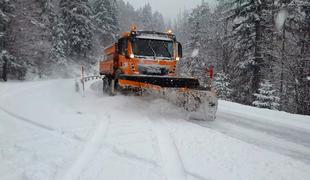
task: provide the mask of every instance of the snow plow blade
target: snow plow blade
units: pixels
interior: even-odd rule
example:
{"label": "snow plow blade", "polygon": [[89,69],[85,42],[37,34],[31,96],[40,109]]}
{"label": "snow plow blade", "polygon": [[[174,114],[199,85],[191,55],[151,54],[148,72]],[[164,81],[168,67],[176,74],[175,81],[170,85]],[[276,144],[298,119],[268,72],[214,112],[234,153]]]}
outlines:
{"label": "snow plow blade", "polygon": [[158,92],[158,90],[149,89],[145,89],[145,91],[152,95],[165,99],[179,107],[181,107],[188,112],[187,119],[196,120],[214,121],[216,118],[216,114],[218,105],[218,101],[217,97],[215,93],[211,91],[205,90],[186,89],[180,88],[161,88]]}
{"label": "snow plow blade", "polygon": [[168,76],[161,76],[141,75],[120,75],[116,78],[118,79],[132,81],[143,83],[150,84],[157,86],[171,88],[181,88],[198,89],[199,87],[199,82],[197,79],[193,78],[184,78]]}
{"label": "snow plow blade", "polygon": [[128,88],[136,87],[142,90],[143,93],[165,99],[174,104],[185,109],[188,113],[188,119],[203,120],[211,121],[215,120],[216,116],[215,115],[217,110],[218,102],[216,95],[210,88],[201,87],[197,78],[184,78],[169,76],[162,76],[140,75],[119,75],[117,78],[119,83],[121,87],[130,87]]}

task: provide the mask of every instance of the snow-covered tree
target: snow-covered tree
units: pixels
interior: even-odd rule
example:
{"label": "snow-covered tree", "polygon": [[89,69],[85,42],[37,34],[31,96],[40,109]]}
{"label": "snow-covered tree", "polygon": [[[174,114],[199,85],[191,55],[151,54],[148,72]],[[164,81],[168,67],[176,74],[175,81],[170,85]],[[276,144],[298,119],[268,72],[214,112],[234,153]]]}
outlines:
{"label": "snow-covered tree", "polygon": [[[7,14],[6,7],[7,6],[6,1],[2,0],[0,0],[0,54],[3,51],[5,51],[5,43],[6,31],[8,23],[10,19]],[[0,63],[2,62],[4,61],[0,61]]]}
{"label": "snow-covered tree", "polygon": [[67,66],[66,57],[66,50],[67,44],[66,37],[65,26],[62,20],[62,19],[59,18],[55,23],[55,25],[53,28],[53,36],[52,38],[53,46],[51,50],[50,55],[54,62],[55,63],[58,65],[63,66]]}
{"label": "snow-covered tree", "polygon": [[156,11],[157,12],[153,13],[152,22],[153,25],[152,26],[154,31],[162,32],[166,31],[165,26],[164,19],[162,15],[161,13],[160,15],[160,13]]}
{"label": "snow-covered tree", "polygon": [[255,93],[254,96],[255,96],[255,100],[253,103],[254,106],[261,108],[265,108],[269,109],[276,110],[279,108],[279,98],[276,94],[276,90],[274,90],[273,86],[270,82],[269,80],[263,80],[262,84],[261,82],[260,84],[259,93]]}
{"label": "snow-covered tree", "polygon": [[117,9],[117,5],[115,1],[113,0],[96,0],[93,4],[93,10],[94,16],[93,18],[95,26],[96,33],[99,37],[101,42],[106,45],[109,44],[116,39],[119,33],[119,26]]}
{"label": "snow-covered tree", "polygon": [[126,3],[122,0],[118,0],[117,3],[118,3],[119,19],[119,24],[121,32],[129,31],[132,24],[137,25],[139,30],[146,30],[151,31],[151,30],[163,32],[167,30],[167,28],[173,28],[168,26],[167,26],[165,22],[162,14],[156,11],[153,14],[152,8],[149,3],[145,5],[141,8],[136,10],[135,9],[130,3]]}
{"label": "snow-covered tree", "polygon": [[147,4],[140,9],[139,14],[139,20],[140,18],[139,27],[140,29],[149,31],[150,30],[154,30],[155,27],[153,26],[152,21],[152,9],[149,3]]}
{"label": "snow-covered tree", "polygon": [[110,7],[109,12],[111,16],[112,22],[114,26],[111,26],[111,34],[113,38],[113,40],[117,39],[119,35],[120,31],[119,24],[119,15],[118,11],[119,11],[118,7],[117,2],[116,0],[111,0],[111,9]]}
{"label": "snow-covered tree", "polygon": [[92,45],[93,31],[93,27],[90,17],[91,19],[92,12],[88,0],[60,0],[59,6],[60,8],[62,17],[64,21],[65,27],[67,34],[67,55],[76,56],[80,57],[81,56],[86,57],[87,53],[91,51]]}
{"label": "snow-covered tree", "polygon": [[191,72],[191,74],[199,78],[204,78],[206,73],[207,67],[210,66],[211,60],[208,53],[208,48],[210,48],[211,47],[210,42],[210,37],[211,35],[209,29],[210,31],[211,20],[211,15],[212,17],[211,11],[208,5],[208,4],[203,2],[202,4],[195,8],[193,10],[188,19],[190,28],[189,48],[191,52],[189,58],[188,56],[189,66],[188,68]]}
{"label": "snow-covered tree", "polygon": [[189,11],[186,11],[178,13],[177,18],[174,20],[173,25],[173,30],[179,42],[181,42],[183,45],[183,49],[186,51],[183,53],[186,53],[187,42],[188,42],[190,35],[190,30],[189,23],[190,23],[188,19],[189,17]]}
{"label": "snow-covered tree", "polygon": [[39,0],[41,3],[44,20],[47,27],[50,32],[51,40],[51,46],[49,50],[49,60],[45,60],[43,65],[44,73],[47,76],[60,77],[66,77],[67,63],[66,51],[67,45],[66,40],[67,34],[65,30],[65,26],[63,17],[62,16],[59,12],[58,5],[60,4],[55,1],[51,0]]}
{"label": "snow-covered tree", "polygon": [[286,49],[288,53],[288,58],[286,62],[285,61],[285,66],[288,66],[289,78],[291,80],[290,84],[293,85],[293,94],[294,100],[296,104],[296,112],[300,114],[305,114],[310,115],[310,82],[306,79],[310,74],[310,10],[310,2],[307,0],[291,0],[289,4],[288,3],[289,14],[287,18],[287,24],[285,28],[287,32],[290,36],[290,41],[287,41],[288,48]]}
{"label": "snow-covered tree", "polygon": [[262,6],[261,1],[251,0],[233,0],[231,3],[232,10],[233,12],[231,17],[228,17],[233,20],[233,26],[232,35],[230,41],[232,41],[234,45],[234,54],[233,61],[235,65],[234,71],[232,84],[236,89],[234,96],[236,100],[242,103],[251,104],[253,101],[253,94],[258,90],[260,82],[262,78],[262,69],[264,65],[264,61],[262,53],[262,41],[263,37],[262,24]]}
{"label": "snow-covered tree", "polygon": [[310,50],[309,46],[310,42],[310,24],[309,26],[310,18],[310,2],[306,0],[278,0],[276,6],[276,23],[278,39],[275,48],[278,57],[274,63],[273,68],[274,73],[270,73],[273,77],[275,84],[279,90],[279,94],[281,98],[280,105],[281,110],[282,110],[294,113],[306,114],[310,114],[310,91],[309,93],[310,86],[309,81],[306,81],[310,71]]}
{"label": "snow-covered tree", "polygon": [[118,14],[119,18],[119,22],[120,32],[124,32],[130,30],[130,28],[132,24],[139,25],[139,16],[137,12],[133,6],[128,2],[126,4],[123,0],[119,0],[117,1],[118,5],[119,12]]}
{"label": "snow-covered tree", "polygon": [[1,78],[6,81],[8,79],[8,75],[10,75],[14,78],[23,79],[25,75],[26,71],[26,69],[22,66],[16,62],[16,58],[8,52],[7,44],[9,31],[8,30],[8,26],[12,16],[12,14],[14,10],[14,6],[10,0],[0,0],[0,69],[0,78]]}
{"label": "snow-covered tree", "polygon": [[228,75],[223,72],[220,72],[215,75],[214,83],[213,83],[216,90],[219,98],[221,99],[228,100],[230,98],[232,91],[232,89],[230,87],[230,80]]}

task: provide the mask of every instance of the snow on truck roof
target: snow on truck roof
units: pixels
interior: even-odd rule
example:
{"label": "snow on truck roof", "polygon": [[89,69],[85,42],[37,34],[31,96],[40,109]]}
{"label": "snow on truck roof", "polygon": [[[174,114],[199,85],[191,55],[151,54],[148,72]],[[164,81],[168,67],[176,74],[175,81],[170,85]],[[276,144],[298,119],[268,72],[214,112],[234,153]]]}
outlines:
{"label": "snow on truck roof", "polygon": [[136,36],[136,38],[141,39],[150,39],[159,40],[170,41],[174,40],[172,38],[161,36],[154,34],[142,34],[144,35],[140,35]]}
{"label": "snow on truck roof", "polygon": [[171,41],[176,40],[176,39],[175,35],[171,34],[164,33],[160,32],[150,31],[135,31],[137,32],[132,32],[132,35],[134,35],[134,37],[142,39],[151,39],[158,40]]}

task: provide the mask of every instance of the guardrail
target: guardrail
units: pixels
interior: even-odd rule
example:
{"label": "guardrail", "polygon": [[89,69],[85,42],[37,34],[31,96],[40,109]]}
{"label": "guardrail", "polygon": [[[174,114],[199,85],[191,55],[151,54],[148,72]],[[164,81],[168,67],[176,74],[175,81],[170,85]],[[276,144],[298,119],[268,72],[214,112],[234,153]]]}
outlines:
{"label": "guardrail", "polygon": [[[80,81],[82,85],[83,95],[84,96],[85,96],[84,91],[85,93],[85,82],[87,82],[93,80],[103,79],[104,77],[104,75],[100,75],[86,76],[85,78],[85,70],[84,66],[81,66],[81,76]],[[79,83],[77,79],[75,81],[75,88],[76,92],[79,92]]]}
{"label": "guardrail", "polygon": [[93,76],[83,77],[82,76],[81,81],[87,82],[88,81],[94,80],[101,79],[105,76],[98,75],[100,76]]}
{"label": "guardrail", "polygon": [[98,75],[83,77],[85,75],[81,75],[83,76],[79,79],[76,79],[75,82],[75,91],[78,92],[80,91],[80,84],[78,83],[81,83],[82,87],[82,94],[84,98],[85,95],[85,83],[90,81],[95,80],[103,79],[104,77],[104,75]]}

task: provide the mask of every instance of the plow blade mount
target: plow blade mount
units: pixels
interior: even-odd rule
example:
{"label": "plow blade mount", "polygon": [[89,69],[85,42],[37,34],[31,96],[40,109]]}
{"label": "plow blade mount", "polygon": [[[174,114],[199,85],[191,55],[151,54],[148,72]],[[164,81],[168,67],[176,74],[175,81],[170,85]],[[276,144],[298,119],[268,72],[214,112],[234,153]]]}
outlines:
{"label": "plow blade mount", "polygon": [[141,75],[119,75],[117,78],[117,79],[133,81],[143,83],[150,84],[158,86],[165,88],[182,88],[197,89],[200,87],[199,82],[197,79],[193,78],[183,78],[167,76],[161,76]]}

